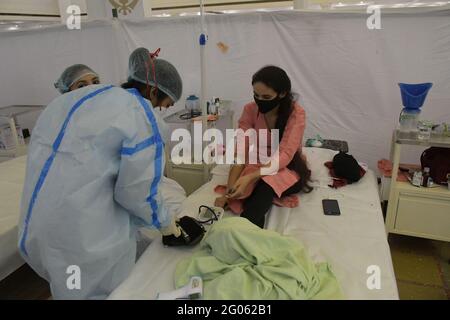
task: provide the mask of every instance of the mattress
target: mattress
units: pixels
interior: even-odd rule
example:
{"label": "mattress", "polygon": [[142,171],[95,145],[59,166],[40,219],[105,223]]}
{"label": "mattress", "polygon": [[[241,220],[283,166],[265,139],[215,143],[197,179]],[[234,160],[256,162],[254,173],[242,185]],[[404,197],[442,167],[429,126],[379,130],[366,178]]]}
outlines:
{"label": "mattress", "polygon": [[[308,194],[301,194],[299,207],[290,209],[273,206],[266,220],[266,228],[295,238],[304,244],[313,260],[317,262],[326,261],[330,263],[347,299],[398,299],[398,292],[382,214],[375,174],[369,170],[359,182],[339,189],[333,189],[328,186],[330,179],[323,163],[332,159],[335,152],[306,148],[305,153],[312,167],[314,191]],[[163,246],[160,237],[156,237],[138,261],[128,278],[110,295],[109,299],[155,299],[158,293],[175,290],[173,275],[178,261],[190,255],[196,248],[167,248]],[[199,205],[213,205],[216,195],[213,190],[217,184],[224,184],[227,179],[227,167],[213,170],[214,175],[211,181],[189,196],[183,203],[183,213],[196,217]],[[322,208],[322,199],[338,199],[341,211],[341,216],[324,216]],[[224,218],[233,214],[227,213]]]}
{"label": "mattress", "polygon": [[4,279],[22,265],[25,263],[20,256],[17,248],[18,238],[18,231],[17,227],[20,213],[20,202],[25,176],[26,160],[26,156],[16,158],[0,163],[0,280]]}

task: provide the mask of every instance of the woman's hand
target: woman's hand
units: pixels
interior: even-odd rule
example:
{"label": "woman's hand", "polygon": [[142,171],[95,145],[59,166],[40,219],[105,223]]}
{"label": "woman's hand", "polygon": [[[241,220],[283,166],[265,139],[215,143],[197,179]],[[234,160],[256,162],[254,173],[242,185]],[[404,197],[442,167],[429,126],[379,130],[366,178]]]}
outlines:
{"label": "woman's hand", "polygon": [[226,209],[226,208],[228,205],[228,200],[229,200],[226,196],[222,196],[215,199],[215,201],[214,206],[219,207]]}
{"label": "woman's hand", "polygon": [[246,175],[239,178],[235,183],[229,192],[227,193],[226,197],[230,199],[238,199],[243,196],[248,186],[254,179],[254,177],[250,175]]}

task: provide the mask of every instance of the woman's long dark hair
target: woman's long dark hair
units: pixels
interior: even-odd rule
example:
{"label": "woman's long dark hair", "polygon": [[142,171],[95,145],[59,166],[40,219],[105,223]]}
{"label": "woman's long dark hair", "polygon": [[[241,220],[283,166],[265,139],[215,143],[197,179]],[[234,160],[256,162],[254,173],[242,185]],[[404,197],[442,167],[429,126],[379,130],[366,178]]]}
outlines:
{"label": "woman's long dark hair", "polygon": [[[280,102],[278,112],[278,117],[276,121],[275,128],[279,130],[279,138],[281,142],[288,120],[294,108],[294,98],[291,89],[291,82],[286,72],[281,68],[274,66],[266,66],[255,73],[252,79],[252,85],[258,82],[260,82],[273,89],[278,95],[285,94],[284,98],[280,98]],[[299,183],[302,191],[308,193],[312,191],[312,187],[308,183],[311,177],[311,172],[307,166],[306,161],[301,156],[298,150],[287,167],[295,172],[299,175],[300,179]]]}
{"label": "woman's long dark hair", "polygon": [[[120,86],[124,89],[129,89],[133,88],[137,89],[142,96],[150,101],[150,97],[148,95],[148,90],[147,85],[137,81],[131,79],[124,83]],[[157,90],[157,99],[159,102],[165,99],[168,96],[161,90]]]}

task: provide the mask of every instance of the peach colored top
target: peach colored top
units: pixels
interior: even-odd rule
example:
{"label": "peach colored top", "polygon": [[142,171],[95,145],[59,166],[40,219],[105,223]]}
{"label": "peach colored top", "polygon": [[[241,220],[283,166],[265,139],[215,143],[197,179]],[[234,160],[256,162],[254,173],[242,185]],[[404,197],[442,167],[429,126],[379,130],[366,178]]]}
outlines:
{"label": "peach colored top", "polygon": [[[287,168],[295,153],[301,149],[305,125],[305,111],[301,106],[295,103],[293,112],[288,120],[282,139],[279,145],[279,170],[275,175],[265,176],[262,179],[273,188],[278,198],[273,198],[273,203],[279,206],[294,208],[298,206],[299,202],[297,195],[291,195],[280,198],[283,192],[293,185],[300,179],[297,173]],[[245,106],[239,122],[239,128],[245,131],[252,128],[256,130],[267,129],[267,148],[270,149],[270,132],[268,128],[263,114],[259,112],[256,103],[252,102]],[[229,206],[234,213],[239,214],[243,212],[243,200],[251,195],[256,184],[252,182],[247,188],[244,194],[238,199],[230,199]],[[242,172],[240,176],[244,176],[251,173],[260,168],[259,164],[247,164]],[[215,192],[224,195],[228,187],[220,185],[215,187]],[[268,150],[265,154],[270,155],[272,150]]]}

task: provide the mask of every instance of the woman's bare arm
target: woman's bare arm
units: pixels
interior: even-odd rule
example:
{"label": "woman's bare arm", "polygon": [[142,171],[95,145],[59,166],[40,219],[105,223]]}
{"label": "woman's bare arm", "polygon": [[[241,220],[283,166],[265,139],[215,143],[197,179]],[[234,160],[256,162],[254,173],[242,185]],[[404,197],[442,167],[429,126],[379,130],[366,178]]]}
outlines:
{"label": "woman's bare arm", "polygon": [[228,191],[232,188],[240,176],[245,166],[244,164],[240,164],[238,165],[233,165],[230,170],[229,174],[228,181],[227,185]]}

